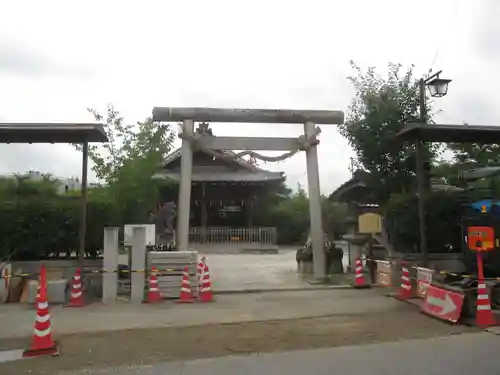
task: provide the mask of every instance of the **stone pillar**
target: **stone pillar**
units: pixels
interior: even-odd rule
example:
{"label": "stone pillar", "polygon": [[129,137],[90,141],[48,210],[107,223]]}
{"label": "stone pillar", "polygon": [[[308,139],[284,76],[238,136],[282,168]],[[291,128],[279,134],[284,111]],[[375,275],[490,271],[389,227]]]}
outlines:
{"label": "stone pillar", "polygon": [[190,211],[191,187],[192,175],[192,168],[193,152],[190,137],[192,137],[194,132],[194,124],[193,120],[184,120],[183,125],[183,135],[186,137],[182,139],[180,176],[179,193],[177,216],[177,249],[180,251],[188,251]]}
{"label": "stone pillar", "polygon": [[[326,257],[323,249],[324,245],[322,222],[322,217],[320,195],[319,169],[318,165],[317,146],[313,143],[306,151],[306,159],[309,195],[310,215],[310,233],[312,244],[314,277],[320,279],[326,277]],[[309,121],[304,124],[304,132],[307,140],[315,142],[316,138],[316,130],[315,123]]]}
{"label": "stone pillar", "polygon": [[103,303],[107,304],[111,304],[116,301],[118,290],[118,273],[109,271],[117,271],[118,267],[119,241],[119,228],[115,227],[106,227],[104,230],[103,264],[105,272],[103,273],[102,284],[103,291],[102,298]]}
{"label": "stone pillar", "polygon": [[[133,227],[133,233],[131,255],[131,270],[144,270],[146,266],[146,231],[144,227]],[[144,297],[145,277],[145,272],[131,272],[131,302],[135,304],[139,304],[143,302]]]}

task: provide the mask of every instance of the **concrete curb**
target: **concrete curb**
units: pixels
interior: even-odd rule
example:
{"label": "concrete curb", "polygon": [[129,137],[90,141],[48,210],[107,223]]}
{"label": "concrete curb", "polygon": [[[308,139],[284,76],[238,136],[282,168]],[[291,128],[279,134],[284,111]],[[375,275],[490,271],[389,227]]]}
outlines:
{"label": "concrete curb", "polygon": [[247,289],[231,290],[214,290],[213,293],[217,295],[243,294],[259,293],[274,292],[283,292],[306,291],[331,290],[340,289],[354,289],[351,285],[316,285],[318,286],[308,287],[286,288]]}

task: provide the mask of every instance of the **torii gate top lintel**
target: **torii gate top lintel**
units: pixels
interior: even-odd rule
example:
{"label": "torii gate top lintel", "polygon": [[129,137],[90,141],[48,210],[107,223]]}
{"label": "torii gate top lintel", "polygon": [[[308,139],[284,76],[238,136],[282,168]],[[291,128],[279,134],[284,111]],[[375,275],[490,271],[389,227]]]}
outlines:
{"label": "torii gate top lintel", "polygon": [[288,124],[312,122],[321,125],[336,125],[343,124],[344,120],[344,115],[343,111],[331,110],[301,110],[279,109],[264,109],[220,108],[198,107],[153,107],[153,121],[174,122],[188,120],[192,120],[198,122],[215,122],[248,123],[290,123]]}

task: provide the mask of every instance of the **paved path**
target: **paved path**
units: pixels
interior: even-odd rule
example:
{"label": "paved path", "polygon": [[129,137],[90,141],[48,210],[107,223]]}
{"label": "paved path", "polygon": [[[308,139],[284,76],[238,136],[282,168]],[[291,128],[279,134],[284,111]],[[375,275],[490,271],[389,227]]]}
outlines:
{"label": "paved path", "polygon": [[200,253],[200,256],[206,256],[213,280],[213,288],[217,291],[227,291],[261,289],[261,290],[278,289],[315,288],[312,285],[302,280],[297,273],[296,251],[292,249],[280,249],[278,254],[204,254]]}
{"label": "paved path", "polygon": [[[385,297],[382,289],[358,290],[350,289],[332,290],[318,290],[287,292],[272,292],[248,294],[221,295],[216,297],[216,302],[203,304],[177,304],[171,301],[150,305],[145,304],[135,305],[125,302],[112,305],[93,304],[82,308],[65,308],[58,306],[51,306],[51,323],[55,334],[97,331],[120,330],[130,328],[139,328],[196,325],[214,323],[255,321],[273,319],[286,319],[332,315],[367,314],[401,309],[401,302]],[[34,309],[20,304],[0,305],[0,321],[2,325],[0,332],[0,338],[19,337],[29,336],[32,332],[35,316]]]}
{"label": "paved path", "polygon": [[213,280],[213,289],[217,291],[229,291],[251,289],[263,289],[304,288],[311,288],[312,286],[301,279],[297,273],[297,264],[295,258],[295,251],[282,250],[277,254],[200,254],[200,256],[206,256]]}
{"label": "paved path", "polygon": [[228,357],[128,368],[119,368],[104,370],[85,370],[85,372],[71,372],[71,374],[102,375],[229,375],[239,374],[250,375],[275,374],[300,375],[306,374],[323,375],[339,374],[406,375],[467,375],[476,374],[493,375],[499,373],[500,363],[498,352],[500,336],[482,332],[441,338],[361,346],[302,351],[273,354]]}

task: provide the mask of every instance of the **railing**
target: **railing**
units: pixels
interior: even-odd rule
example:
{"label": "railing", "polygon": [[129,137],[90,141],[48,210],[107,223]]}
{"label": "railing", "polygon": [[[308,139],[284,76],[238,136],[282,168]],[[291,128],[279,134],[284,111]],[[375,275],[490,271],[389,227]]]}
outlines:
{"label": "railing", "polygon": [[262,227],[240,228],[216,227],[191,227],[189,233],[189,243],[206,244],[231,244],[244,243],[257,244],[276,245],[277,241],[277,231],[275,227]]}

